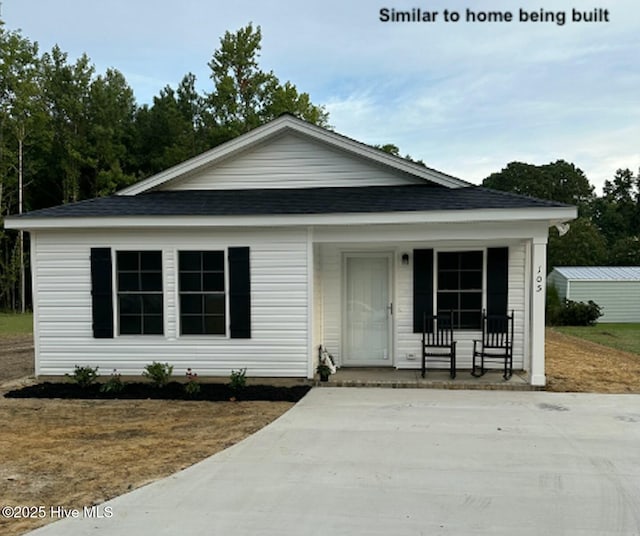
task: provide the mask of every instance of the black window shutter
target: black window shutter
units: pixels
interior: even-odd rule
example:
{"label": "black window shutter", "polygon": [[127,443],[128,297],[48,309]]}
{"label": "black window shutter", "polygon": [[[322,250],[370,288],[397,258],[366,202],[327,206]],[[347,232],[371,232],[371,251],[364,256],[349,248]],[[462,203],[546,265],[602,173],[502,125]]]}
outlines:
{"label": "black window shutter", "polygon": [[228,249],[229,271],[229,298],[230,320],[230,338],[251,338],[251,332],[250,261],[250,248],[246,247],[231,247]]}
{"label": "black window shutter", "polygon": [[91,248],[91,273],[92,315],[92,325],[94,338],[113,338],[114,334],[113,319],[113,296],[112,273],[112,257],[110,248]]}
{"label": "black window shutter", "polygon": [[509,248],[489,248],[487,251],[487,315],[502,315],[507,314],[508,300],[508,272]]}
{"label": "black window shutter", "polygon": [[425,312],[428,317],[433,315],[433,249],[417,249],[413,251],[413,333],[421,333],[423,329],[423,316]]}

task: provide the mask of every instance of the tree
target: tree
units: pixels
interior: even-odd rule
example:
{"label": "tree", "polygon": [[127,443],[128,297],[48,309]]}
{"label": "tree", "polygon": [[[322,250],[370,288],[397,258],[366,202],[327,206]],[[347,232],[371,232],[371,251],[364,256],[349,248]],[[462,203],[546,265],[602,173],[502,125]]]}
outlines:
{"label": "tree", "polygon": [[609,260],[610,264],[618,266],[640,266],[640,236],[627,236],[619,239],[614,243],[609,256]]}
{"label": "tree", "polygon": [[612,181],[605,181],[602,197],[597,199],[594,204],[593,217],[594,221],[606,238],[611,247],[623,238],[640,234],[640,176],[636,178],[629,169],[618,169]]}
{"label": "tree", "polygon": [[[381,145],[375,144],[373,147],[394,156],[401,157],[400,151],[399,147],[394,144],[387,144]],[[409,161],[426,167],[426,164],[421,160],[416,160],[412,158],[409,154],[405,154],[404,158]]]}
{"label": "tree", "polygon": [[550,228],[548,251],[548,264],[547,269],[549,273],[556,266],[594,266],[606,264],[608,255],[606,241],[597,228],[589,219],[582,217],[570,223],[570,228],[566,235],[560,236],[555,228]]}
{"label": "tree", "polygon": [[64,203],[78,201],[81,197],[83,174],[86,168],[91,166],[88,143],[89,121],[88,115],[91,81],[95,70],[88,57],[84,54],[73,64],[68,64],[67,55],[56,45],[51,52],[43,55],[43,94],[49,112],[53,137],[52,147],[48,157],[49,176],[51,181],[43,193],[48,197],[41,202],[46,206],[60,202]]}
{"label": "tree", "polygon": [[226,130],[227,136],[231,138],[248,131],[286,112],[319,125],[326,125],[328,114],[323,108],[313,105],[306,93],[299,94],[295,86],[287,81],[283,86],[273,72],[265,72],[260,69],[258,62],[262,38],[260,25],[255,30],[250,23],[235,33],[226,32],[220,41],[220,46],[214,53],[209,63],[214,89],[208,96],[212,116],[216,123]]}
{"label": "tree", "polygon": [[491,188],[569,204],[577,205],[580,215],[589,215],[591,205],[595,197],[594,189],[582,171],[574,165],[563,160],[559,160],[555,162],[539,166],[518,162],[511,162],[501,171],[493,174],[483,180],[483,186]]}
{"label": "tree", "polygon": [[133,136],[133,121],[135,110],[135,102],[133,92],[120,72],[114,69],[108,69],[105,74],[97,77],[90,85],[87,111],[88,125],[88,149],[86,190],[83,196],[92,197],[107,195],[135,181],[135,175],[128,175],[125,171],[131,169],[131,156],[129,150]]}
{"label": "tree", "polygon": [[[17,198],[17,212],[22,213],[24,205],[23,200],[25,178],[25,147],[32,128],[43,119],[43,110],[39,92],[39,73],[38,46],[16,32],[6,32],[0,20],[0,224],[5,214],[11,211],[11,203],[6,202],[10,197],[7,192],[13,189]],[[15,305],[15,286],[18,279],[20,284],[20,297],[21,311],[25,312],[26,302],[26,286],[24,244],[24,233],[20,230],[16,244],[10,237],[5,239],[4,233],[0,232],[0,244],[6,253],[0,260],[3,276],[0,289],[0,298],[4,295],[11,305]],[[15,272],[19,272],[19,278],[14,277]]]}
{"label": "tree", "polygon": [[154,100],[151,107],[145,105],[139,109],[136,115],[136,156],[139,173],[142,177],[168,168],[196,154],[193,147],[194,127],[192,118],[184,116],[184,110],[181,111],[175,89],[167,85]]}

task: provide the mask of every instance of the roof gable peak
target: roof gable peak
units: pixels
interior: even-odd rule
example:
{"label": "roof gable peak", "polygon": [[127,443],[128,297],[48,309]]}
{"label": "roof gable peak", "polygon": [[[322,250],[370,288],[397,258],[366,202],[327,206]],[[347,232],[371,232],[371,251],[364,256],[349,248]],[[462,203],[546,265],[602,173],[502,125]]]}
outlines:
{"label": "roof gable peak", "polygon": [[164,185],[196,173],[208,167],[238,156],[244,152],[288,133],[293,133],[347,154],[354,158],[364,159],[379,166],[387,167],[391,170],[409,175],[415,179],[450,188],[469,186],[467,182],[415,163],[401,157],[395,156],[322,127],[304,121],[289,114],[283,114],[277,118],[248,132],[124,189],[116,194],[121,195],[134,195],[158,189]]}

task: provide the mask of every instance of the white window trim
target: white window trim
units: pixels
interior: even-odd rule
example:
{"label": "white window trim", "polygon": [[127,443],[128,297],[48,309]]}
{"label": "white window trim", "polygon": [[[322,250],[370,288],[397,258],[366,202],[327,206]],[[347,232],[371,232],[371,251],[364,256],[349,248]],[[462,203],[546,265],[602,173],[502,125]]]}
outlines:
{"label": "white window trim", "polygon": [[[480,251],[483,253],[482,280],[482,310],[486,310],[487,304],[487,256],[488,246],[478,247],[468,246],[470,247],[447,247],[433,248],[434,253],[433,258],[433,297],[432,310],[437,314],[438,296],[438,254],[448,252],[467,252]],[[472,333],[481,333],[481,330],[463,329],[453,329],[458,332]]]}
{"label": "white window trim", "polygon": [[[134,248],[130,247],[124,248],[117,248],[113,246],[106,246],[111,248],[112,292],[112,300],[113,322],[113,339],[120,338],[132,340],[141,340],[141,337],[144,341],[165,340],[168,338],[168,326],[167,322],[168,316],[168,306],[165,298],[166,292],[166,284],[165,277],[167,273],[165,253],[163,249],[158,247],[150,248]],[[160,251],[161,255],[162,277],[163,317],[162,321],[163,325],[163,334],[120,334],[120,316],[118,294],[118,281],[117,258],[118,252],[155,252]]]}
{"label": "white window trim", "polygon": [[[174,277],[175,283],[174,287],[175,321],[176,331],[175,335],[176,339],[183,339],[191,341],[198,341],[225,340],[230,339],[230,331],[229,268],[228,247],[220,247],[215,249],[202,247],[190,247],[186,248],[173,248],[174,272]],[[179,275],[179,252],[207,252],[210,251],[222,251],[224,258],[224,279],[225,289],[224,293],[225,301],[225,334],[181,334],[181,327],[180,292]]]}

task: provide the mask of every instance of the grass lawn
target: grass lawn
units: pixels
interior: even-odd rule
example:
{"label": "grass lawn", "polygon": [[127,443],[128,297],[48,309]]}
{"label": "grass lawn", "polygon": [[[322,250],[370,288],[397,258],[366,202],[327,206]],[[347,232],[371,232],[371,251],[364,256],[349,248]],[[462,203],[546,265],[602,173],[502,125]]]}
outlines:
{"label": "grass lawn", "polygon": [[640,355],[640,324],[636,323],[604,323],[593,326],[563,326],[554,328],[556,331],[581,338],[606,346]]}
{"label": "grass lawn", "polygon": [[33,317],[32,313],[21,314],[17,313],[0,313],[0,338],[31,334],[33,330]]}

